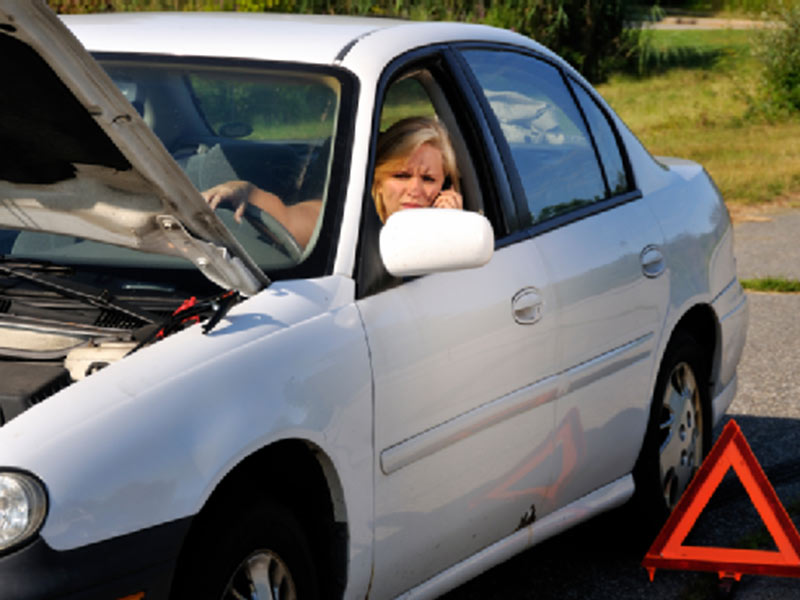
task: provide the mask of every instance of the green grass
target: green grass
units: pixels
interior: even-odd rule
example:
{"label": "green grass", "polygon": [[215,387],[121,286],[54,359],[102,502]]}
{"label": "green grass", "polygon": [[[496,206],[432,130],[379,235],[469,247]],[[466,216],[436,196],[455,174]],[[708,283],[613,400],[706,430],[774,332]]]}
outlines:
{"label": "green grass", "polygon": [[751,32],[746,30],[719,29],[697,30],[685,29],[687,30],[653,30],[646,32],[653,47],[657,50],[664,52],[675,50],[693,50],[699,54],[725,55],[742,58],[747,56],[749,52]]}
{"label": "green grass", "polygon": [[750,204],[769,202],[779,197],[800,194],[800,116],[772,122],[752,111],[758,94],[759,64],[750,54],[751,32],[743,30],[667,31],[647,31],[651,47],[645,65],[650,75],[618,74],[597,88],[653,154],[686,158],[702,163],[711,174],[728,202]]}
{"label": "green grass", "polygon": [[745,279],[741,280],[742,286],[746,289],[754,291],[769,292],[786,292],[795,293],[800,292],[800,281],[779,277],[768,277],[756,279]]}

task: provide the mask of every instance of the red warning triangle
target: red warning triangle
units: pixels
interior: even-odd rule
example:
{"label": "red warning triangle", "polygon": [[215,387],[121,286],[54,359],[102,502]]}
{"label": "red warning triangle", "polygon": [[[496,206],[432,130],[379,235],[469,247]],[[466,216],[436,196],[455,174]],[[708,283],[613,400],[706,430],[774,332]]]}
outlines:
{"label": "red warning triangle", "polygon": [[[657,568],[719,572],[720,577],[733,577],[738,580],[742,574],[753,574],[792,577],[800,577],[800,536],[735,421],[731,420],[726,425],[719,439],[699,469],[641,563],[648,571],[651,581]],[[775,543],[777,551],[754,550],[688,546],[682,544],[730,467],[734,470]]]}

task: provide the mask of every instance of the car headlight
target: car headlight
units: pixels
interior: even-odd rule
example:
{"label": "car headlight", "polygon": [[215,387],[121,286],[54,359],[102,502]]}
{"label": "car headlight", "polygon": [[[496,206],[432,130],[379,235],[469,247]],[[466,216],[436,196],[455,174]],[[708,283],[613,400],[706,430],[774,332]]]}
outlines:
{"label": "car headlight", "polygon": [[47,512],[47,496],[42,484],[32,476],[17,472],[1,472],[0,477],[0,551],[21,543],[37,532],[43,521]]}

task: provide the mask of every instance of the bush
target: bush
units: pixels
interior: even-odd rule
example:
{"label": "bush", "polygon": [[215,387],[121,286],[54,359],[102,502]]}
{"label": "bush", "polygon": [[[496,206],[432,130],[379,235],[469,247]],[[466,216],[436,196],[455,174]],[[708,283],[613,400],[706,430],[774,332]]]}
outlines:
{"label": "bush", "polygon": [[783,111],[796,112],[800,111],[800,4],[780,1],[773,10],[766,14],[770,24],[755,34],[754,53],[763,65],[762,79],[764,98],[763,108],[769,111]]}

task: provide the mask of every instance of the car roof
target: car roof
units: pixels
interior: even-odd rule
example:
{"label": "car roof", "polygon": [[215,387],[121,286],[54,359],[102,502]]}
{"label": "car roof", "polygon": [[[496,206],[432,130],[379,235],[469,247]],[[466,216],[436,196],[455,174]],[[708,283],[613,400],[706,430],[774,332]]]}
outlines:
{"label": "car roof", "polygon": [[354,47],[361,46],[360,50],[389,57],[405,50],[427,44],[455,40],[493,40],[544,49],[527,38],[509,31],[485,26],[444,22],[418,22],[395,19],[325,15],[295,15],[272,13],[226,12],[177,12],[167,13],[135,12],[61,16],[62,20],[88,50],[95,52],[115,52],[161,54],[183,56],[232,57],[323,64],[336,64]]}

